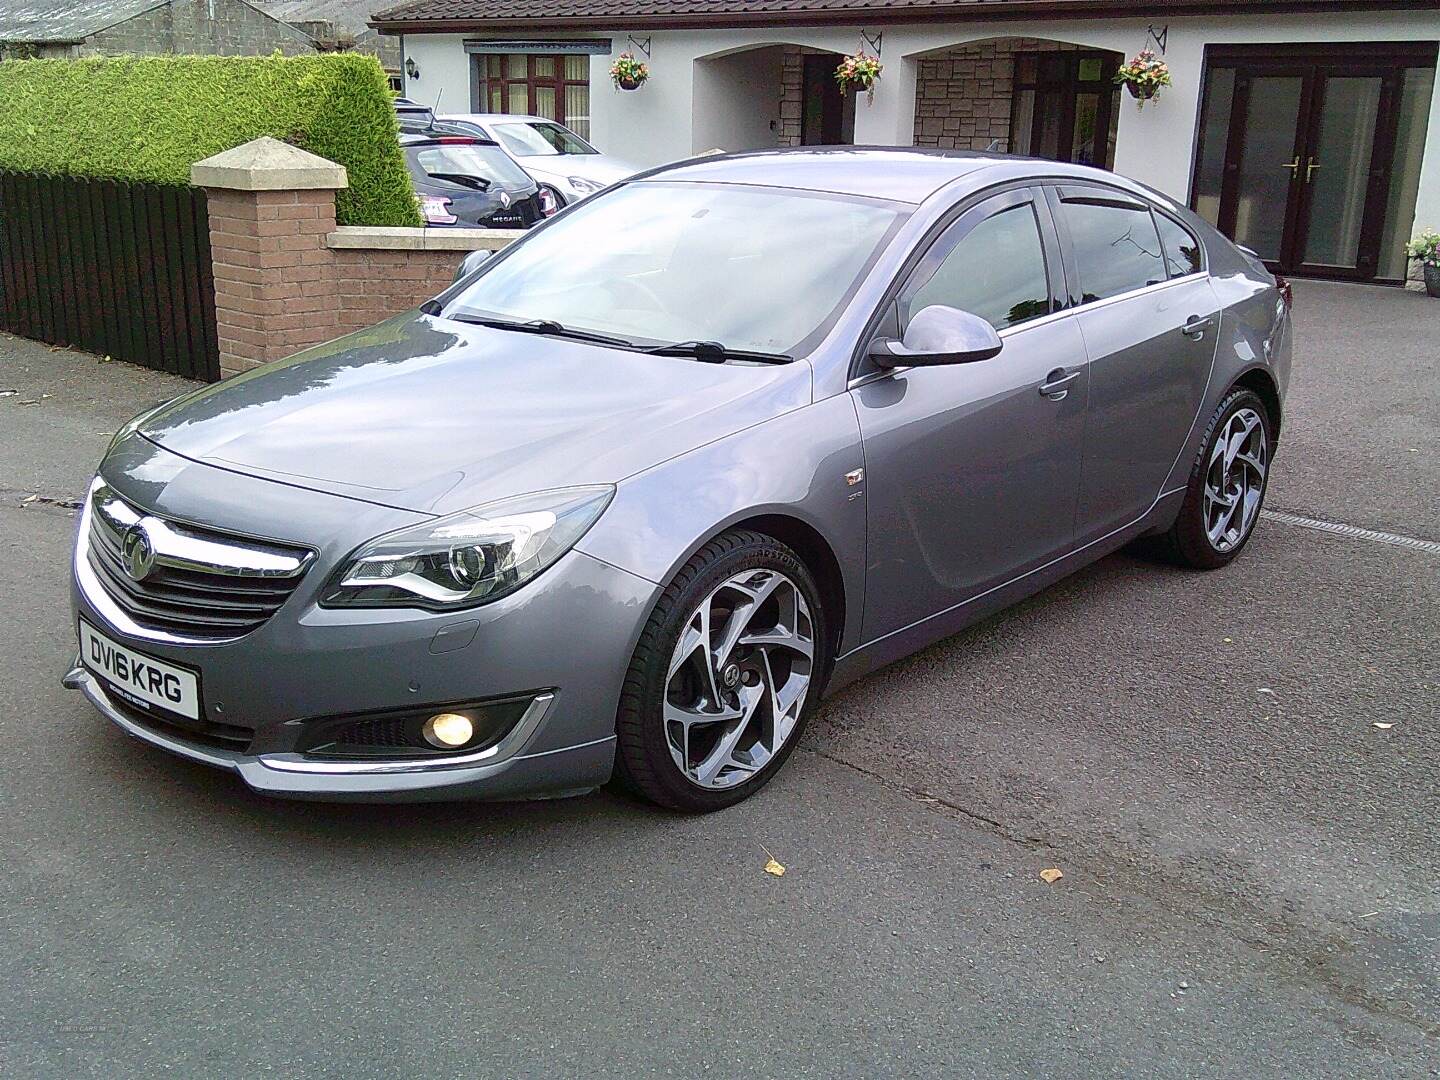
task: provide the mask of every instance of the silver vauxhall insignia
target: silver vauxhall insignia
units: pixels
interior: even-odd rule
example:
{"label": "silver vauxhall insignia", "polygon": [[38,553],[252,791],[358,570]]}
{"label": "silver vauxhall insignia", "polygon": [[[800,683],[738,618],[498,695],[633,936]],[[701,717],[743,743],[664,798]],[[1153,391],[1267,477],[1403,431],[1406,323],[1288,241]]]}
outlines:
{"label": "silver vauxhall insignia", "polygon": [[1085,167],[978,154],[851,149],[768,152],[693,160],[643,174],[570,208],[491,259],[469,260],[456,284],[418,310],[184,397],[135,419],[114,438],[84,503],[72,569],[79,658],[65,680],[129,733],[174,753],[232,771],[255,790],[288,797],[371,800],[494,798],[583,792],[615,778],[660,804],[714,810],[750,795],[779,771],[824,695],[1140,538],[1191,568],[1221,568],[1242,550],[1258,519],[1280,427],[1291,352],[1290,288],[1181,205],[1133,182]]}

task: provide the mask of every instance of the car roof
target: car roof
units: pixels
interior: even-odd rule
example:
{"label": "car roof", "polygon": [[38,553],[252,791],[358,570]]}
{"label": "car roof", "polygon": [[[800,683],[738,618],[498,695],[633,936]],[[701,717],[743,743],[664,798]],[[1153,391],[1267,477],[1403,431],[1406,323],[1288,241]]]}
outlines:
{"label": "car roof", "polygon": [[698,157],[663,166],[633,178],[640,181],[668,180],[739,183],[859,196],[916,204],[955,181],[969,176],[986,184],[1018,179],[1092,179],[1137,191],[1139,186],[1112,173],[1091,167],[990,152],[908,147],[831,146],[775,149]]}
{"label": "car roof", "polygon": [[437,128],[432,131],[402,131],[398,137],[402,146],[434,144],[444,140],[445,144],[492,146],[497,144],[469,133]]}
{"label": "car roof", "polygon": [[500,114],[488,113],[473,113],[455,114],[438,115],[437,119],[450,120],[463,120],[481,123],[489,122],[493,123],[512,122],[537,122],[550,123],[565,127],[562,123],[554,119],[535,115],[504,113]]}

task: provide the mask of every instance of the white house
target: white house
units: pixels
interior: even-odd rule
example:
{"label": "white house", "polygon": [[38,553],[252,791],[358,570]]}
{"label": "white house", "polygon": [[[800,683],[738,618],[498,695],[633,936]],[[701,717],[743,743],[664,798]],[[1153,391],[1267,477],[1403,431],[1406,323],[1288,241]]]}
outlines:
{"label": "white house", "polygon": [[[1097,164],[1145,181],[1188,203],[1285,272],[1395,282],[1407,276],[1404,244],[1415,228],[1440,225],[1440,105],[1435,76],[1440,3],[1434,0],[920,0],[414,0],[374,15],[371,26],[403,36],[407,95],[447,110],[531,112],[560,119],[610,153],[647,165],[717,148],[733,151],[780,145],[848,143],[990,148]],[[1118,64],[1146,47],[1164,56],[1175,84],[1143,109],[1112,82]],[[843,55],[864,51],[884,64],[873,96],[840,93],[833,74]],[[651,78],[638,91],[618,91],[608,75],[612,59],[625,51],[648,63]]]}

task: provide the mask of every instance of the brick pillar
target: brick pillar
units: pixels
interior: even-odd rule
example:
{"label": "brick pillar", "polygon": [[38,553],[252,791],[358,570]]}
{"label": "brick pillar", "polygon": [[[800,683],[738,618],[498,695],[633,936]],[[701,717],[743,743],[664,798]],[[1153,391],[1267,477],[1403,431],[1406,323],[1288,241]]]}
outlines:
{"label": "brick pillar", "polygon": [[335,191],[347,186],[345,168],[267,136],[206,159],[192,166],[191,184],[206,189],[215,286],[217,327],[222,379],[338,336],[339,328],[332,263],[334,256],[325,239],[335,228]]}

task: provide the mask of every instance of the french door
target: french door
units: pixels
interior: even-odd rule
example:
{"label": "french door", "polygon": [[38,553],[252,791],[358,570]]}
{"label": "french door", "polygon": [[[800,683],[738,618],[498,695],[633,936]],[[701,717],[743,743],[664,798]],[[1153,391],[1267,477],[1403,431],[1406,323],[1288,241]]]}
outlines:
{"label": "french door", "polygon": [[[1380,276],[1381,240],[1385,228],[1400,115],[1399,104],[1407,61],[1390,57],[1324,55],[1252,57],[1212,66],[1202,121],[1201,159],[1197,165],[1197,201],[1204,203],[1206,157],[1220,189],[1215,221],[1221,231],[1258,253],[1273,270],[1366,281]],[[1213,70],[1214,66],[1233,68],[1233,73]]]}

